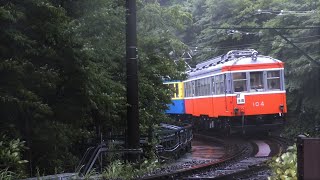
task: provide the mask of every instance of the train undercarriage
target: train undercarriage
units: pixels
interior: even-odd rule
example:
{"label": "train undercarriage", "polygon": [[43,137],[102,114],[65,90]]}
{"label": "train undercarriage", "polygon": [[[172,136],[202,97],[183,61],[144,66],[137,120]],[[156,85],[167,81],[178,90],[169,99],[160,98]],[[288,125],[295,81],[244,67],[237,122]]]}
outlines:
{"label": "train undercarriage", "polygon": [[174,118],[175,120],[189,123],[193,125],[195,131],[207,130],[218,131],[225,133],[227,135],[237,133],[247,134],[248,133],[266,133],[276,131],[283,128],[286,121],[286,118],[284,114],[276,114],[262,115],[242,116],[224,117],[212,118],[205,115],[200,116],[184,115],[176,115],[178,114],[172,115],[171,113],[170,117]]}

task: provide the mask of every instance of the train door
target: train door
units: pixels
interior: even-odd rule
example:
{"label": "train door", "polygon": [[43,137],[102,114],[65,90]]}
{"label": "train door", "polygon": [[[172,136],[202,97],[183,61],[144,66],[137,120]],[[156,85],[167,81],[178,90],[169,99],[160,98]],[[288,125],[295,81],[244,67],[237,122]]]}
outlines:
{"label": "train door", "polygon": [[214,96],[216,93],[215,78],[213,75],[211,78],[210,76],[210,86],[211,98],[212,108],[212,112],[211,112],[213,117],[215,117],[215,109]]}
{"label": "train door", "polygon": [[223,85],[224,83],[223,87],[224,85],[224,100],[225,98],[224,102],[225,106],[225,111],[228,112],[228,102],[227,98],[228,90],[228,83],[226,82],[229,82],[228,74],[226,73],[227,74],[223,74],[223,82],[224,80]]}
{"label": "train door", "polygon": [[[195,87],[195,80],[193,80],[192,82],[191,80],[192,92],[192,97],[195,97],[196,96]],[[195,111],[194,106],[195,103],[194,98],[189,99],[191,100],[191,105],[192,113],[193,115]]]}
{"label": "train door", "polygon": [[233,73],[232,80],[233,78],[233,91],[236,95],[237,93],[236,99],[236,103],[237,105],[241,105],[245,104],[245,97],[243,93],[247,91],[248,84],[247,79],[247,73],[245,72],[236,72],[238,73]]}

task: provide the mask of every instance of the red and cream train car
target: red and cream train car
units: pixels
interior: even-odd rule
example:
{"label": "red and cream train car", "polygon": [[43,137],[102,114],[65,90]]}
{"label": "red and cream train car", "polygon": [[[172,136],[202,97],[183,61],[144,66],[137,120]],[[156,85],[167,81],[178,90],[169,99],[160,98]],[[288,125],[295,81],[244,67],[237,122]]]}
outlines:
{"label": "red and cream train car", "polygon": [[249,128],[254,128],[261,127],[262,129],[271,130],[276,126],[283,124],[285,120],[285,115],[287,111],[286,100],[286,95],[284,83],[284,67],[283,62],[268,56],[258,55],[258,52],[254,50],[235,50],[229,52],[225,55],[214,58],[199,64],[195,68],[188,72],[188,79],[184,81],[185,95],[184,99],[185,107],[185,113],[196,117],[196,122],[208,128],[224,128],[228,130],[240,128],[244,131]]}

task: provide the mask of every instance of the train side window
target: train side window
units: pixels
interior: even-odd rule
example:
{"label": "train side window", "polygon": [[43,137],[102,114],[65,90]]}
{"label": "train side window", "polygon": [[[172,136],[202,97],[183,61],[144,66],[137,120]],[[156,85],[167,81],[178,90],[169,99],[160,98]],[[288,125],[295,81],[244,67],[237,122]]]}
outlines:
{"label": "train side window", "polygon": [[179,98],[179,83],[175,84],[175,94],[176,98]]}
{"label": "train side window", "polygon": [[203,86],[203,94],[201,95],[207,95],[207,78],[204,78],[203,81],[204,85]]}
{"label": "train side window", "polygon": [[197,89],[196,93],[197,91],[196,96],[200,96],[201,92],[201,82],[198,78],[198,80],[196,80],[196,85]]}
{"label": "train side window", "polygon": [[197,80],[194,80],[193,83],[193,96],[197,96],[197,88],[198,90],[197,85]]}
{"label": "train side window", "polygon": [[263,72],[250,72],[250,90],[251,92],[262,91],[264,90],[263,76]]}
{"label": "train side window", "polygon": [[191,88],[192,86],[192,90],[191,93],[192,91],[192,96],[195,96],[195,81],[192,81],[192,83]]}
{"label": "train side window", "polygon": [[200,86],[201,90],[201,95],[200,93],[201,96],[205,95],[205,79],[203,79],[205,78],[201,79],[201,88]]}
{"label": "train side window", "polygon": [[267,74],[267,85],[269,90],[280,90],[280,71],[268,71]]}
{"label": "train side window", "polygon": [[225,75],[223,74],[221,75],[220,76],[220,94],[224,94],[225,92]]}
{"label": "train side window", "polygon": [[188,83],[187,81],[185,84],[184,82],[184,93],[185,97],[188,97],[188,85],[187,87]]}
{"label": "train side window", "polygon": [[187,82],[187,97],[191,97],[192,95],[192,86],[191,82]]}
{"label": "train side window", "polygon": [[199,80],[195,80],[195,96],[199,96],[200,92],[199,93],[200,89],[200,81]]}
{"label": "train side window", "polygon": [[220,88],[219,75],[215,76],[215,82],[216,90],[216,94],[220,94]]}
{"label": "train side window", "polygon": [[204,92],[205,94],[203,95],[207,95],[205,96],[210,95],[210,78],[208,77],[206,78],[205,79],[205,86],[204,90],[205,88]]}
{"label": "train side window", "polygon": [[208,77],[207,80],[207,95],[211,95],[212,94],[211,91],[211,77]]}
{"label": "train side window", "polygon": [[187,83],[184,83],[184,88],[185,86],[184,91],[185,91],[184,94],[185,92],[185,97],[189,97],[189,82],[185,82]]}
{"label": "train side window", "polygon": [[216,93],[217,94],[223,94],[224,92],[225,85],[224,84],[224,75],[218,75],[216,76],[215,77]]}
{"label": "train side window", "polygon": [[247,82],[246,84],[247,80],[246,73],[244,72],[240,72],[242,73],[233,73],[233,82],[234,92],[242,92],[247,91]]}

